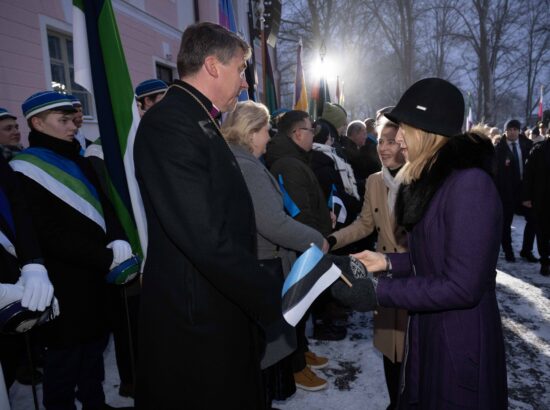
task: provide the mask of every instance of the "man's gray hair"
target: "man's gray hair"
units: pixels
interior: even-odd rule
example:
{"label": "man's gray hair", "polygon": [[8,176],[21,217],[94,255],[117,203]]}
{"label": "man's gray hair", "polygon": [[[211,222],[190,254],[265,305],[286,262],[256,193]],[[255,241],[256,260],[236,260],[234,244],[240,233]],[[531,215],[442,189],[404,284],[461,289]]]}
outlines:
{"label": "man's gray hair", "polygon": [[346,130],[346,136],[349,137],[360,131],[364,129],[366,129],[366,127],[363,121],[359,120],[356,120],[349,123]]}

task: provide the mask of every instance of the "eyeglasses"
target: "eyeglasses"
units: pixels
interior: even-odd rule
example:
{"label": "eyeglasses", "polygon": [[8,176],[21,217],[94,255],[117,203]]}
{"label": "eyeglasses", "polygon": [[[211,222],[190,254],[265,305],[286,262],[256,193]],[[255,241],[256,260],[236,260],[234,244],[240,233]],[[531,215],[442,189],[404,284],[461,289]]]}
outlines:
{"label": "eyeglasses", "polygon": [[313,135],[315,132],[315,128],[308,128],[304,127],[300,127],[294,130],[295,131],[299,129],[299,130],[303,130],[310,131]]}

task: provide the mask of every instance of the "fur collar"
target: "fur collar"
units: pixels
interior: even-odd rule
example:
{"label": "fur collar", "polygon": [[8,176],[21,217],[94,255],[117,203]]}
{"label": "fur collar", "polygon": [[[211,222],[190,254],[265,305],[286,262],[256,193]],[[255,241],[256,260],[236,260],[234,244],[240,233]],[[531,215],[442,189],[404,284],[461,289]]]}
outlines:
{"label": "fur collar", "polygon": [[396,201],[395,210],[398,225],[402,226],[409,231],[418,223],[425,213],[433,197],[449,175],[455,170],[471,168],[481,168],[491,175],[493,174],[493,166],[494,148],[489,138],[473,133],[469,133],[450,138],[449,142],[442,147],[432,160],[432,166],[425,168],[419,179],[408,185],[401,185]]}

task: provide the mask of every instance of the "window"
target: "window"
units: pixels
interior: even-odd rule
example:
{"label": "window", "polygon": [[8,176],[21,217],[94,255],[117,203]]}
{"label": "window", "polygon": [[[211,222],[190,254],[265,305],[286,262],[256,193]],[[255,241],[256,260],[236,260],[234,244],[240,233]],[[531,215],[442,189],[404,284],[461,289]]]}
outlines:
{"label": "window", "polygon": [[162,80],[168,84],[171,84],[174,79],[174,73],[173,68],[162,64],[156,63],[156,73],[157,79],[158,79]]}
{"label": "window", "polygon": [[52,89],[58,91],[71,94],[80,100],[82,104],[83,112],[84,116],[90,117],[93,116],[92,99],[91,95],[82,87],[74,82],[73,53],[73,43],[71,37],[55,32],[48,31],[48,46],[50,58],[50,64],[52,84]]}

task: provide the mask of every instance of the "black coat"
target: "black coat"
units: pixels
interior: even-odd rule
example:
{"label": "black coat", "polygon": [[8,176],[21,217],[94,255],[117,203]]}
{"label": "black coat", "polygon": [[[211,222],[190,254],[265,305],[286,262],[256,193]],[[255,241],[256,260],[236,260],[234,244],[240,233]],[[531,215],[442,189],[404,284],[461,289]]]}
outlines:
{"label": "black coat", "polygon": [[[256,227],[251,199],[237,161],[206,112],[189,93],[173,85],[161,101],[151,108],[142,119],[137,133],[134,151],[137,177],[147,216],[149,243],[142,288],[137,395],[136,409],[262,409],[264,401],[261,387],[260,364],[262,346],[258,323],[265,326],[281,317],[280,297],[269,277],[260,274],[256,257]],[[177,85],[190,90],[208,110],[213,106],[208,99],[188,84],[178,81]]]}
{"label": "black coat", "polygon": [[541,143],[535,144],[529,156],[525,165],[524,171],[523,200],[531,200],[533,209],[537,221],[547,234],[550,235],[550,140],[547,139]]}
{"label": "black coat", "polygon": [[325,198],[329,198],[331,193],[332,187],[334,185],[336,189],[337,195],[343,202],[347,212],[346,220],[343,224],[339,224],[335,227],[338,229],[341,227],[346,226],[354,221],[361,209],[361,201],[346,193],[340,174],[335,168],[334,160],[323,153],[318,151],[312,151],[310,165],[319,182]]}
{"label": "black coat", "polygon": [[0,156],[0,187],[8,201],[9,206],[13,220],[15,231],[13,231],[7,221],[0,215],[0,230],[10,241],[15,246],[17,254],[17,259],[0,245],[0,283],[15,283],[18,279],[20,275],[20,267],[29,263],[43,263],[40,248],[34,230],[28,207],[14,172],[8,164],[4,157]]}
{"label": "black coat", "polygon": [[[516,170],[514,164],[515,160],[514,155],[507,143],[506,137],[503,137],[495,148],[495,182],[505,210],[518,210],[521,204],[522,194],[522,182]],[[531,141],[521,137],[517,140],[520,148],[525,172],[525,163],[528,157],[532,145]]]}
{"label": "black coat", "polygon": [[310,161],[310,154],[297,145],[287,135],[277,135],[268,143],[265,158],[266,164],[270,171],[279,182],[279,175],[282,176],[285,189],[301,211],[294,219],[315,229],[325,236],[329,235],[332,231],[330,212],[326,198],[315,175],[309,165]]}
{"label": "black coat", "polygon": [[30,146],[47,148],[73,161],[82,171],[90,183],[94,185],[99,194],[107,229],[107,234],[94,222],[86,217],[30,178],[20,173],[16,172],[26,198],[42,251],[49,277],[54,287],[54,294],[59,302],[61,315],[53,321],[43,326],[46,337],[46,345],[53,347],[67,347],[93,340],[106,334],[107,327],[105,303],[106,275],[113,259],[113,252],[105,246],[113,240],[125,238],[109,200],[104,196],[99,188],[99,183],[87,159],[79,155],[79,143],[65,141],[32,131],[29,137]]}

